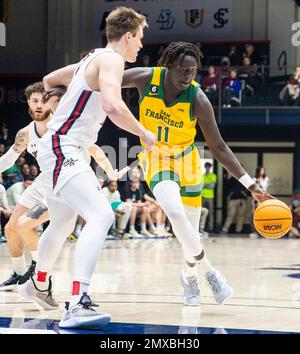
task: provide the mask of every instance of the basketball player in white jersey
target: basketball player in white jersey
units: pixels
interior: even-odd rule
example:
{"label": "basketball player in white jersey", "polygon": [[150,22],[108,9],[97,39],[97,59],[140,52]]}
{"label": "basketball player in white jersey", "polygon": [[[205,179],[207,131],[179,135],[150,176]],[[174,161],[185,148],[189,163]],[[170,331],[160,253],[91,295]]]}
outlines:
{"label": "basketball player in white jersey", "polygon": [[[8,222],[5,227],[5,233],[8,243],[9,252],[12,260],[14,271],[11,277],[0,285],[0,290],[11,290],[15,288],[17,283],[20,278],[27,270],[24,254],[24,243],[31,253],[33,261],[30,268],[34,267],[36,258],[38,238],[38,231],[33,227],[20,227],[19,220],[21,216],[26,214],[33,207],[38,207],[32,212],[38,216],[39,224],[45,221],[42,215],[45,210],[45,206],[40,202],[44,199],[43,190],[42,178],[39,176],[30,187],[28,187],[22,195],[20,200],[14,209]],[[23,128],[16,134],[15,141],[11,148],[0,158],[0,172],[4,171],[12,166],[18,158],[21,153],[26,149],[35,159],[37,155],[37,141],[47,130],[47,124],[51,118],[51,113],[50,106],[43,102],[44,87],[42,82],[38,82],[28,86],[25,90],[25,94],[29,108],[29,113],[33,120],[30,124]]]}
{"label": "basketball player in white jersey", "polygon": [[119,127],[139,137],[149,149],[155,145],[155,136],[147,130],[136,120],[123,101],[121,95],[121,85],[125,62],[135,62],[139,50],[142,46],[143,28],[147,25],[145,17],[129,8],[119,7],[111,12],[106,20],[108,44],[106,48],[95,49],[78,64],[71,65],[51,73],[44,78],[46,92],[60,85],[68,86],[67,91],[60,102],[51,121],[48,125],[49,130],[41,140],[38,158],[42,169],[47,175],[50,188],[47,197],[47,203],[51,222],[39,240],[36,274],[25,281],[20,280],[18,286],[22,295],[28,299],[33,300],[45,308],[53,308],[49,302],[51,295],[51,285],[49,275],[64,243],[61,230],[66,234],[72,233],[77,213],[86,220],[86,224],[76,245],[74,257],[73,286],[71,301],[67,303],[63,317],[59,325],[64,328],[87,327],[101,327],[107,324],[112,317],[108,314],[98,314],[92,307],[91,300],[87,294],[92,274],[108,231],[114,220],[114,214],[95,176],[86,160],[86,148],[97,139],[97,135],[107,115]]}
{"label": "basketball player in white jersey", "polygon": [[[9,252],[12,260],[14,271],[10,278],[0,284],[0,291],[14,290],[21,277],[27,270],[25,261],[24,250],[24,243],[30,251],[32,256],[32,262],[28,270],[29,274],[35,271],[37,247],[39,237],[35,227],[47,221],[49,217],[45,200],[46,187],[43,183],[43,174],[40,174],[31,186],[26,189],[21,198],[12,212],[10,219],[5,228],[5,234],[8,242]],[[29,125],[23,128],[17,133],[14,145],[4,155],[0,157],[0,173],[12,166],[22,152],[26,150],[34,157],[37,158],[39,140],[48,129],[47,124],[50,120],[52,116],[48,103],[45,103],[43,98],[44,92],[44,86],[42,82],[37,82],[25,88],[25,94],[29,108],[29,113],[33,120]],[[120,178],[130,169],[126,167],[120,171],[114,170],[101,148],[96,145],[89,146],[89,153],[105,171],[109,178],[116,180]],[[52,106],[52,110],[57,105],[60,98],[65,91],[59,88],[51,98]]]}

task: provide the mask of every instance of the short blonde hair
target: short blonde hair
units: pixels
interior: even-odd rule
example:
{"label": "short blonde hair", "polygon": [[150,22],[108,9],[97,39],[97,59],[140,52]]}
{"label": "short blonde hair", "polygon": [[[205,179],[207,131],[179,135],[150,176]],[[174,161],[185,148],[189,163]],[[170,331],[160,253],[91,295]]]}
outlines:
{"label": "short blonde hair", "polygon": [[146,18],[144,15],[137,12],[134,9],[122,6],[112,10],[106,19],[106,34],[108,42],[119,41],[125,33],[130,32],[134,37],[138,31],[140,26],[144,27],[143,28],[148,26],[147,23]]}

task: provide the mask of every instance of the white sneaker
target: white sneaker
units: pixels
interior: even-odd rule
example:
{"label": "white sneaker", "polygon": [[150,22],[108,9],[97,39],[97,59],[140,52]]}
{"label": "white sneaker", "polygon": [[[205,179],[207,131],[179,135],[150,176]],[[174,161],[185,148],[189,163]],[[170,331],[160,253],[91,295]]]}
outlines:
{"label": "white sneaker", "polygon": [[254,232],[253,232],[249,234],[249,238],[254,239],[258,239],[259,237],[258,233]]}
{"label": "white sneaker", "polygon": [[151,233],[146,229],[145,230],[141,230],[141,232],[140,232],[142,236],[148,237],[152,237],[154,235]]}
{"label": "white sneaker", "polygon": [[52,294],[52,284],[51,277],[49,277],[49,284],[48,289],[44,290],[39,290],[36,285],[32,276],[23,276],[18,283],[18,291],[23,297],[27,299],[35,302],[45,309],[50,310],[56,310],[59,306],[57,302],[53,299]]}
{"label": "white sneaker", "polygon": [[134,229],[129,231],[129,236],[130,234],[131,238],[141,238],[142,236]]}
{"label": "white sneaker", "polygon": [[198,280],[196,276],[188,277],[185,276],[185,270],[182,270],[180,276],[180,280],[184,290],[184,303],[185,305],[194,306],[199,306],[200,304],[201,299],[200,292],[198,285]]}
{"label": "white sneaker", "polygon": [[206,273],[206,277],[208,285],[211,289],[215,299],[217,303],[222,304],[225,300],[230,298],[233,294],[233,289],[227,284],[226,280],[217,270],[209,272]]}
{"label": "white sneaker", "polygon": [[167,229],[161,229],[156,231],[156,236],[159,237],[173,237],[174,235],[166,230]]}
{"label": "white sneaker", "polygon": [[74,328],[97,329],[101,329],[107,325],[111,320],[111,315],[107,313],[97,313],[92,307],[92,302],[89,296],[84,292],[78,304],[73,306],[69,309],[69,303],[66,303],[66,305],[62,320],[59,323],[59,327],[64,328]]}

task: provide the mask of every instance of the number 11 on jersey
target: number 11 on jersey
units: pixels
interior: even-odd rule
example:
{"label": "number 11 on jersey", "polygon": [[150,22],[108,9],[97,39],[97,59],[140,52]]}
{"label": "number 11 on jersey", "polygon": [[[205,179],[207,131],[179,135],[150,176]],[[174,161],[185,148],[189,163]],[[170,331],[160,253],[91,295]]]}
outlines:
{"label": "number 11 on jersey", "polygon": [[160,142],[165,141],[163,142],[167,143],[169,139],[169,127],[165,127],[159,126],[157,128],[158,132],[157,133],[157,138],[158,142]]}

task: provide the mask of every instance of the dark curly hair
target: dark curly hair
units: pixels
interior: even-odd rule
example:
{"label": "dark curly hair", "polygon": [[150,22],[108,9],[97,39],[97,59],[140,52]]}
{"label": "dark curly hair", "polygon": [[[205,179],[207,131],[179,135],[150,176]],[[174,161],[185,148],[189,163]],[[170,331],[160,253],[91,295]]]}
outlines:
{"label": "dark curly hair", "polygon": [[157,63],[159,65],[157,66],[168,67],[171,65],[179,58],[181,54],[183,54],[182,59],[182,61],[185,56],[190,56],[195,58],[196,59],[198,68],[202,67],[201,66],[201,53],[198,47],[195,45],[191,43],[185,42],[171,42],[164,51]]}

